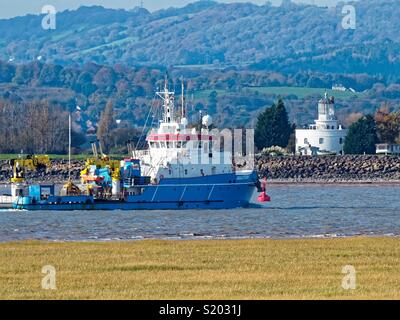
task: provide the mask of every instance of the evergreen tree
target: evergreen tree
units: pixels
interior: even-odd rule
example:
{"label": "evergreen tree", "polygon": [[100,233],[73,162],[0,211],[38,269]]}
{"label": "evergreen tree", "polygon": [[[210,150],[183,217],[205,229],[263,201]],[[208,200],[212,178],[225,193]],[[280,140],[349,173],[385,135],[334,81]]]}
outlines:
{"label": "evergreen tree", "polygon": [[97,137],[104,148],[104,152],[109,152],[110,149],[113,141],[112,132],[114,128],[113,108],[113,104],[111,100],[109,100],[106,105],[105,109],[101,114],[100,120],[98,125],[97,136]]}
{"label": "evergreen tree", "polygon": [[279,98],[278,104],[276,108],[274,133],[276,134],[276,141],[275,139],[274,145],[283,147],[287,147],[291,133],[292,133],[292,127],[289,121],[288,116],[284,103],[281,98],[280,100]]}
{"label": "evergreen tree", "polygon": [[345,154],[376,154],[376,144],[378,140],[375,121],[373,115],[368,115],[361,118],[356,122],[351,125],[345,140],[344,150]]}
{"label": "evergreen tree", "polygon": [[296,125],[292,123],[291,132],[288,143],[287,148],[288,152],[295,154],[296,150]]}
{"label": "evergreen tree", "polygon": [[279,146],[285,148],[288,144],[292,129],[288,119],[288,115],[285,107],[283,101],[279,99],[278,103],[271,106],[258,116],[258,118],[255,130],[255,143],[258,149],[261,150],[264,148],[274,146]]}
{"label": "evergreen tree", "polygon": [[208,99],[208,110],[209,114],[213,114],[216,113],[217,109],[217,101],[218,93],[216,91],[212,91],[209,96]]}

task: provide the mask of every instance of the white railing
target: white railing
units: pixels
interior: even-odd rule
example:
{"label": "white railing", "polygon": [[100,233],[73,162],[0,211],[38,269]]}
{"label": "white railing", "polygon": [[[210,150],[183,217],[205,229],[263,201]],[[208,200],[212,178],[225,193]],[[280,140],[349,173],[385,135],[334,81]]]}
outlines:
{"label": "white railing", "polygon": [[137,158],[142,158],[144,156],[148,156],[150,154],[150,150],[137,150],[135,151],[134,152],[134,156]]}
{"label": "white railing", "polygon": [[11,204],[12,202],[12,198],[11,196],[1,195],[0,198],[0,203],[3,204]]}

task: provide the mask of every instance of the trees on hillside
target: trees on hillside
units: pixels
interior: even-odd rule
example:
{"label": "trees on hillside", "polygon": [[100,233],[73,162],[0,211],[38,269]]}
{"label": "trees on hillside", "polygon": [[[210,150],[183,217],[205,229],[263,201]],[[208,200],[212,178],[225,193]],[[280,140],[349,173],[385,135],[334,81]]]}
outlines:
{"label": "trees on hillside", "polygon": [[[5,57],[14,56],[18,62],[32,60],[33,55],[38,52],[43,53],[43,58],[67,64],[91,61],[104,62],[108,65],[123,63],[131,66],[142,65],[167,65],[223,63],[230,66],[249,66],[254,69],[271,70],[285,70],[289,73],[296,73],[300,70],[318,70],[322,72],[331,71],[335,73],[364,73],[380,75],[385,78],[389,76],[399,77],[400,28],[397,22],[400,11],[399,6],[393,5],[394,1],[371,0],[358,2],[357,15],[363,16],[362,27],[357,29],[357,36],[352,37],[350,42],[348,35],[342,32],[328,32],[335,29],[338,23],[337,12],[314,6],[294,5],[270,6],[256,6],[248,4],[223,4],[212,1],[200,1],[201,6],[196,5],[150,13],[144,10],[129,11],[105,9],[99,6],[87,7],[74,11],[61,12],[57,17],[60,22],[53,34],[31,26],[38,24],[38,16],[32,15],[1,21],[0,34],[2,41],[0,48],[0,56]],[[364,41],[368,37],[376,40],[374,47]],[[265,50],[263,43],[274,43],[272,50]],[[167,41],[156,41],[151,34],[157,34],[159,38]],[[229,86],[236,87],[232,77]],[[84,20],[86,28],[79,27]],[[349,86],[346,82],[341,81],[345,86]],[[171,25],[172,16],[175,20]],[[320,23],[323,16],[324,23]],[[176,36],[170,37],[173,32]]]}
{"label": "trees on hillside", "polygon": [[[101,112],[104,108],[108,99],[112,99],[120,112],[125,114],[134,110],[135,116],[135,125],[143,125],[155,91],[160,87],[165,69],[158,67],[139,67],[129,68],[123,65],[105,66],[95,64],[73,65],[63,66],[34,61],[26,64],[14,64],[0,61],[0,97],[9,101],[38,100],[48,97],[66,110],[73,110],[78,104],[81,108],[81,118],[97,124]],[[317,82],[326,87],[334,83],[340,83],[358,90],[369,88],[376,82],[382,83],[368,92],[351,101],[351,107],[341,109],[342,117],[353,111],[350,122],[361,113],[373,113],[382,100],[386,101],[392,106],[398,104],[397,85],[388,87],[388,80],[366,75],[339,75],[324,73],[299,71],[295,74],[284,74],[276,72],[261,72],[254,70],[225,70],[213,69],[199,70],[195,72],[178,68],[168,70],[177,94],[180,86],[178,79],[184,75],[187,82],[187,100],[189,112],[196,105],[202,109],[208,109],[209,114],[214,114],[215,124],[221,128],[241,126],[245,123],[252,127],[255,125],[255,119],[251,116],[276,100],[276,94],[262,87],[281,86],[304,86],[308,83]],[[310,110],[315,107],[316,96],[304,96],[295,88],[284,93],[286,108],[291,115],[290,119],[300,125],[313,121],[313,114]],[[86,131],[87,127],[84,122],[80,122],[81,130]],[[346,98],[338,98],[338,105],[344,104]],[[237,88],[244,88],[240,92]]]}
{"label": "trees on hillside", "polygon": [[283,101],[280,98],[277,104],[275,103],[258,116],[257,123],[255,129],[255,141],[256,147],[260,150],[267,147],[275,146],[286,147],[288,144],[290,136],[292,132],[292,128],[290,124],[288,119],[288,115]]}
{"label": "trees on hillside", "polygon": [[348,133],[345,139],[344,150],[345,154],[375,154],[376,150],[376,144],[378,140],[376,125],[373,115],[368,115],[361,118],[350,126]]}

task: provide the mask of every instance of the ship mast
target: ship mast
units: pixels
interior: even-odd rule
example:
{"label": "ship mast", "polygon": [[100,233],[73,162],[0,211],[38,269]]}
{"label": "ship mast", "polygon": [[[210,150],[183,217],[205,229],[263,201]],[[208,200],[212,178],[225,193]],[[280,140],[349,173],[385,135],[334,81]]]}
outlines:
{"label": "ship mast", "polygon": [[181,117],[182,119],[186,117],[186,112],[184,102],[185,104],[184,97],[184,83],[182,78],[181,87]]}
{"label": "ship mast", "polygon": [[164,116],[164,122],[166,123],[170,123],[175,121],[174,112],[174,92],[170,92],[168,88],[168,80],[166,76],[164,84],[164,91],[157,92],[157,94],[162,100],[163,98]]}

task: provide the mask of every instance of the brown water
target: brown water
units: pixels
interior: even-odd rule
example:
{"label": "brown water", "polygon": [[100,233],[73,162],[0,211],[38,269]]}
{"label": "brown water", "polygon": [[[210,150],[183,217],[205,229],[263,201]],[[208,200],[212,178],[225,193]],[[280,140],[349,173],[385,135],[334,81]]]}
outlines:
{"label": "brown water", "polygon": [[241,238],[291,238],[314,237],[340,237],[360,235],[373,236],[400,236],[400,185],[293,185],[271,185],[268,192],[272,197],[272,202],[259,209],[243,209],[211,211],[207,210],[171,211],[115,211],[35,212],[4,210],[0,211],[0,242],[29,239],[36,239],[62,241],[100,241],[150,239],[218,239]]}

